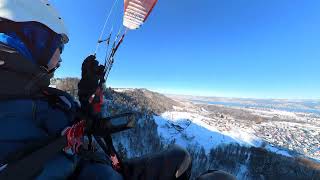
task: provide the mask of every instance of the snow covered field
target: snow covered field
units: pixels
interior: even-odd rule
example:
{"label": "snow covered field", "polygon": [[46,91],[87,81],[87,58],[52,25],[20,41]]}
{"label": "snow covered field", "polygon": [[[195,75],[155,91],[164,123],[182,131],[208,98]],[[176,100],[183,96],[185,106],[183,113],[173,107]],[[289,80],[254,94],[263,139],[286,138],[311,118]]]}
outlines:
{"label": "snow covered field", "polygon": [[[174,142],[185,147],[196,144],[202,146],[207,152],[212,148],[222,143],[227,144],[236,143],[247,146],[261,147],[273,152],[287,156],[291,156],[289,151],[304,154],[315,159],[320,159],[320,119],[311,114],[303,113],[290,112],[278,110],[254,109],[242,108],[234,108],[250,114],[264,119],[260,122],[249,121],[242,117],[240,118],[232,113],[228,114],[228,111],[232,111],[232,108],[227,108],[219,114],[210,111],[211,108],[200,107],[189,102],[184,102],[185,107],[175,107],[175,111],[166,112],[160,115],[154,117],[158,126],[158,131],[162,138],[169,142]],[[218,107],[223,109],[223,106]]]}
{"label": "snow covered field", "polygon": [[243,140],[237,139],[231,137],[220,132],[214,127],[207,124],[202,120],[207,118],[200,115],[192,113],[186,112],[167,112],[159,116],[154,116],[155,120],[158,125],[158,131],[163,138],[169,141],[175,140],[176,144],[186,147],[191,144],[198,144],[204,147],[207,153],[212,147],[222,143],[228,144],[231,143],[237,143],[246,144]]}

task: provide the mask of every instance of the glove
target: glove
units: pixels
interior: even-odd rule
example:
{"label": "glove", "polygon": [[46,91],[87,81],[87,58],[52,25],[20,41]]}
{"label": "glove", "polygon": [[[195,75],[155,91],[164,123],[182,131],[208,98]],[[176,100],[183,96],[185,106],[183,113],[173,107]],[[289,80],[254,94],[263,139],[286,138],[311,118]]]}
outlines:
{"label": "glove", "polygon": [[99,65],[99,63],[94,55],[90,55],[83,61],[82,66],[82,76],[80,81],[78,84],[78,94],[80,102],[82,106],[82,107],[86,107],[88,105],[88,101],[90,97],[94,94],[98,87],[100,78],[101,79],[103,79],[104,73],[104,67],[103,65]]}
{"label": "glove", "polygon": [[99,63],[94,55],[89,55],[84,61],[82,65],[82,77],[92,77],[97,78],[101,77],[102,74],[103,76],[104,67],[103,65],[99,65]]}

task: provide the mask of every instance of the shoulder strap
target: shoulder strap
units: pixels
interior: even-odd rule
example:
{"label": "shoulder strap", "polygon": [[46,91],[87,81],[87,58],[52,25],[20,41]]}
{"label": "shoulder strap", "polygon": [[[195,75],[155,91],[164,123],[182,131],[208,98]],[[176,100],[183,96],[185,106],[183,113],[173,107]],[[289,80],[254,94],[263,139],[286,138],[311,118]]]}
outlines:
{"label": "shoulder strap", "polygon": [[0,57],[2,62],[0,66],[0,83],[8,83],[7,86],[0,89],[0,99],[11,99],[25,97],[29,97],[37,96],[41,93],[41,89],[49,86],[50,82],[50,74],[43,68],[39,67],[26,59],[16,51],[2,43],[0,43]]}
{"label": "shoulder strap", "polygon": [[42,91],[44,95],[45,95],[49,102],[49,104],[62,110],[66,112],[76,112],[79,108],[80,110],[80,106],[72,96],[66,92],[63,91],[55,88],[47,87],[42,90]]}

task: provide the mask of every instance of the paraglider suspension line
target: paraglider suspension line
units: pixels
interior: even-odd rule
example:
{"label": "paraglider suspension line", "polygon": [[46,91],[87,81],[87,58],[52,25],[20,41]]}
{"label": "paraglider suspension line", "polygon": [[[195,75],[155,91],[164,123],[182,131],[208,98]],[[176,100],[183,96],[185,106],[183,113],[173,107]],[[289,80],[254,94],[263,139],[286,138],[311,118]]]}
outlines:
{"label": "paraglider suspension line", "polygon": [[108,58],[108,64],[106,68],[105,69],[105,80],[107,80],[109,74],[114,62],[114,57],[119,47],[122,43],[127,32],[127,28],[126,28],[124,33],[122,35],[119,41],[117,43],[117,40],[121,32],[122,28],[119,31],[119,32],[113,44],[113,49],[112,47],[111,53],[108,57],[107,60]]}
{"label": "paraglider suspension line", "polygon": [[105,41],[101,39],[103,38],[102,37],[104,33],[110,17],[116,4],[117,4],[118,0],[115,0],[110,10],[106,19],[103,27],[100,34],[96,47],[94,54],[96,54],[101,43]]}

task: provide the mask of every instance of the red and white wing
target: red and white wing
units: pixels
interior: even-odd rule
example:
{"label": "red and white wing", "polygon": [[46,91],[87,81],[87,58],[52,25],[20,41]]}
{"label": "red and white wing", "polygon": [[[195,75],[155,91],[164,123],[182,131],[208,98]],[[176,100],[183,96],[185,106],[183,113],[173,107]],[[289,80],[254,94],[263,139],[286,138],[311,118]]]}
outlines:
{"label": "red and white wing", "polygon": [[153,9],[153,8],[156,4],[158,0],[124,0],[124,12],[123,25],[129,29],[133,29],[131,30],[137,29],[144,23]]}

